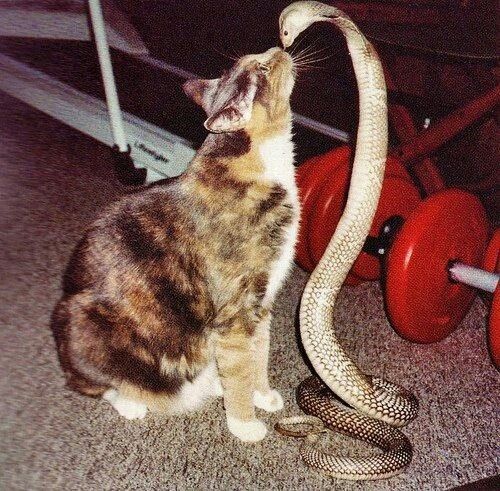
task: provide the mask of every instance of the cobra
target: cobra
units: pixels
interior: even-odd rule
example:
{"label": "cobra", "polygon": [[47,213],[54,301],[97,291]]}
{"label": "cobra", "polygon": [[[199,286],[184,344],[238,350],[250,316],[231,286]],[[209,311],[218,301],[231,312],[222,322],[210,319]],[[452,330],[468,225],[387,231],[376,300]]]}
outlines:
{"label": "cobra", "polygon": [[[387,96],[382,67],[373,47],[346,14],[337,8],[313,1],[298,1],[284,9],[280,17],[280,37],[285,48],[289,47],[299,34],[315,22],[327,21],[339,28],[345,37],[352,60],[359,91],[359,122],[355,154],[347,203],[336,230],[323,256],[307,282],[300,304],[300,334],[305,351],[321,381],[313,377],[302,382],[298,391],[298,404],[304,412],[320,419],[324,425],[380,447],[384,453],[362,458],[339,457],[322,453],[314,446],[319,432],[311,432],[301,448],[301,454],[307,464],[336,477],[355,480],[386,478],[401,472],[412,459],[412,447],[405,435],[396,428],[408,424],[417,414],[419,404],[413,395],[397,385],[363,373],[347,355],[335,335],[333,327],[334,306],[337,295],[352,265],[359,254],[368,235],[380,195],[388,146]],[[280,421],[279,428],[286,433],[295,433],[291,428],[297,423],[317,425],[318,419],[305,416]],[[338,396],[354,409],[339,409],[332,393]]]}

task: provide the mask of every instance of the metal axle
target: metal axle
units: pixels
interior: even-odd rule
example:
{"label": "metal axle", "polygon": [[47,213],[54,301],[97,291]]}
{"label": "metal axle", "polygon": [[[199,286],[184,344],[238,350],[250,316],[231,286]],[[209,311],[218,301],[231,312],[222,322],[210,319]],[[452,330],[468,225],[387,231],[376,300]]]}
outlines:
{"label": "metal axle", "polygon": [[458,261],[452,261],[448,268],[449,277],[454,281],[468,285],[490,293],[494,293],[498,285],[500,278],[500,274],[496,273],[492,273],[485,270],[464,264]]}

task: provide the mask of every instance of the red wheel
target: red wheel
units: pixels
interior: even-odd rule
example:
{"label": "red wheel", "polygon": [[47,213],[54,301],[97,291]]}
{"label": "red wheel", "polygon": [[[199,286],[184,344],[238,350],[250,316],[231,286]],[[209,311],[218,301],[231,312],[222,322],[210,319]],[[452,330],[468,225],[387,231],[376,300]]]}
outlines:
{"label": "red wheel", "polygon": [[310,272],[314,269],[316,263],[312,261],[309,251],[310,219],[316,212],[315,200],[324,182],[330,180],[337,166],[345,162],[349,162],[350,154],[350,148],[347,146],[342,146],[332,150],[326,154],[314,157],[310,159],[298,167],[297,172],[297,183],[299,190],[299,198],[302,210],[301,215],[301,221],[297,245],[295,258],[298,264],[304,269]]}
{"label": "red wheel", "polygon": [[343,211],[345,205],[347,194],[351,170],[350,161],[346,161],[335,168],[334,172],[319,190],[315,205],[315,211],[314,215],[310,217],[309,232],[310,230],[309,243],[311,256],[315,264],[319,262],[336,228]]}
{"label": "red wheel", "polygon": [[[340,146],[323,155],[311,158],[300,166],[297,171],[297,181],[302,209],[301,221],[295,259],[300,266],[307,271],[311,272],[322,256],[340,218],[346,200],[351,168],[351,148],[347,146]],[[382,223],[393,214],[400,214],[404,219],[420,200],[418,192],[412,183],[411,178],[405,167],[397,158],[389,156],[386,163],[385,177],[397,178],[397,180],[391,179],[390,184],[384,183],[379,210],[382,206],[384,213],[380,220],[375,219],[371,233],[376,236]],[[345,281],[350,285],[356,285],[366,280],[374,280],[380,277],[379,260],[363,252]]]}
{"label": "red wheel", "polygon": [[349,161],[351,152],[349,146],[342,146],[334,149],[323,155],[314,157],[298,167],[297,172],[297,183],[303,208],[308,207],[308,202],[312,194],[322,186],[324,182],[330,179],[331,174],[335,169],[339,165]]}
{"label": "red wheel", "polygon": [[483,265],[484,269],[490,272],[500,272],[500,229],[498,229],[494,232],[493,236],[488,244]]}
{"label": "red wheel", "polygon": [[[417,189],[411,182],[400,177],[394,177],[388,176],[384,181],[378,207],[370,231],[370,235],[377,237],[384,222],[391,217],[398,215],[406,219],[411,213],[421,202],[420,195]],[[364,280],[375,280],[380,278],[381,274],[380,260],[366,252],[362,252],[355,262],[351,271]]]}
{"label": "red wheel", "polygon": [[476,294],[473,288],[450,281],[448,274],[448,265],[451,260],[457,260],[472,266],[481,267],[488,234],[488,223],[485,212],[480,202],[474,195],[458,190],[450,189],[428,197],[410,216],[398,234],[388,255],[385,289],[387,313],[393,327],[402,336],[412,341],[423,343],[435,342],[442,339],[452,332],[464,317]]}
{"label": "red wheel", "polygon": [[[314,213],[309,218],[309,235],[308,246],[309,256],[313,264],[317,264],[321,258],[336,228],[343,211],[346,200],[351,170],[350,160],[341,161],[333,170],[329,178],[318,191],[314,200]],[[353,286],[357,285],[361,282],[360,278],[349,274],[346,280],[346,284]]]}
{"label": "red wheel", "polygon": [[490,354],[494,364],[497,369],[500,370],[500,286],[497,286],[493,299],[489,318],[488,337]]}
{"label": "red wheel", "polygon": [[309,215],[314,213],[314,208],[310,206],[302,209],[295,255],[295,260],[305,271],[312,272],[315,266],[309,255],[308,239],[309,229]]}

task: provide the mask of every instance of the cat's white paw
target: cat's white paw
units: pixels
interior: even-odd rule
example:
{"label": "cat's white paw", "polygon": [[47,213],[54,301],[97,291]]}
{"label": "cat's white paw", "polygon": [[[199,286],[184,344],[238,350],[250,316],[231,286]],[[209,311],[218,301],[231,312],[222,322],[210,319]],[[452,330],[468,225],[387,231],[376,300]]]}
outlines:
{"label": "cat's white paw", "polygon": [[264,423],[256,419],[249,421],[243,421],[239,419],[228,416],[227,419],[228,430],[236,437],[245,442],[256,442],[263,439],[267,433],[267,429]]}
{"label": "cat's white paw", "polygon": [[146,405],[121,396],[117,390],[113,389],[109,389],[103,394],[102,398],[111,404],[119,414],[129,420],[138,419],[143,419],[147,413],[147,407]]}
{"label": "cat's white paw", "polygon": [[256,390],[253,395],[253,402],[255,406],[268,412],[274,412],[280,410],[284,407],[283,397],[275,390],[271,390],[267,393],[262,393]]}
{"label": "cat's white paw", "polygon": [[223,397],[223,387],[221,381],[219,377],[216,377],[213,381],[212,388],[212,392],[215,397]]}

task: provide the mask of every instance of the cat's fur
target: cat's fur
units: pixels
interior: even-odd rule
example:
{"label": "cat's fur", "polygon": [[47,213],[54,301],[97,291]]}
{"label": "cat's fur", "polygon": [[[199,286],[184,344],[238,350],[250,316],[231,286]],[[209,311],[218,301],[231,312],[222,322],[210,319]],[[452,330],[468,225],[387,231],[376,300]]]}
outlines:
{"label": "cat's fur", "polygon": [[269,330],[273,300],[292,262],[300,212],[294,176],[289,99],[295,78],[291,56],[276,47],[262,54],[242,57],[221,79],[187,81],[183,90],[207,112],[206,126],[211,132],[184,174],[177,178],[161,181],[125,197],[110,207],[92,224],[74,252],[64,278],[63,296],[55,308],[52,324],[60,359],[69,387],[85,395],[105,398],[126,418],[142,418],[149,409],[172,413],[193,410],[209,397],[223,394],[229,430],[243,441],[256,441],[264,437],[267,427],[256,419],[254,405],[269,411],[279,410],[283,404],[279,393],[271,389],[268,380]]}

